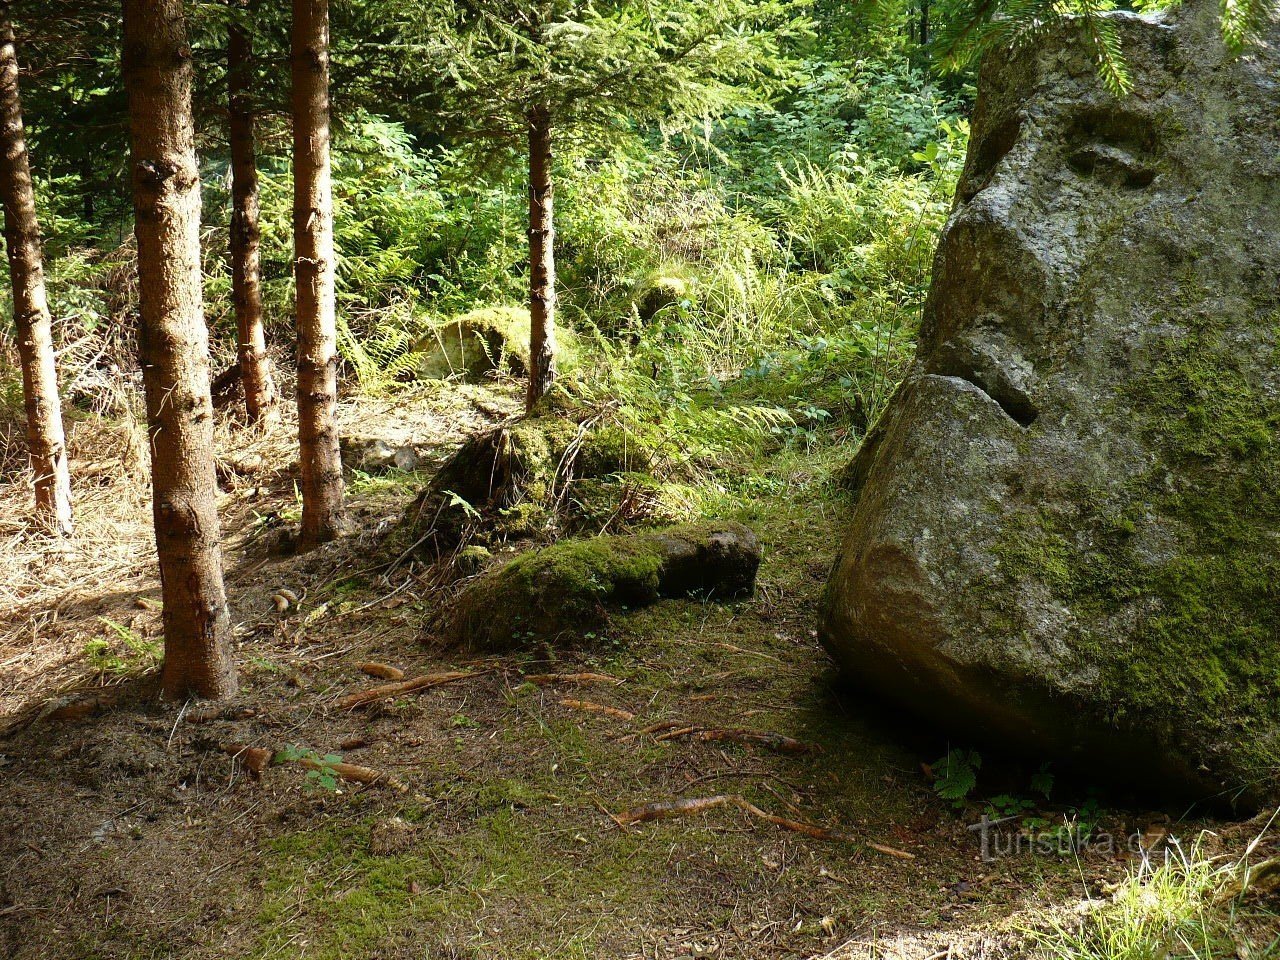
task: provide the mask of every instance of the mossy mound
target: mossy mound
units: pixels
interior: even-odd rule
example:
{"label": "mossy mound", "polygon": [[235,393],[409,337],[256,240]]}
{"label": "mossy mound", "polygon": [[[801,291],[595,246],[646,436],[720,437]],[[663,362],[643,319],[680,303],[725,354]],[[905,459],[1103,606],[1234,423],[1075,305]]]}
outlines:
{"label": "mossy mound", "polygon": [[692,289],[692,280],[684,274],[668,270],[651,272],[636,283],[631,292],[632,303],[639,318],[646,322],[652,320],[661,310],[686,300],[690,296]]}
{"label": "mossy mound", "polygon": [[479,308],[437,324],[414,345],[421,356],[417,372],[423,379],[443,379],[453,376],[462,376],[468,379],[479,379],[491,371],[502,370],[518,375],[524,374],[528,368],[530,325],[530,315],[526,308],[504,306]]}
{"label": "mossy mound", "polygon": [[664,485],[649,479],[645,495],[636,494],[651,456],[647,448],[624,428],[581,411],[550,409],[539,415],[507,424],[471,438],[447,461],[406,512],[399,544],[403,550],[409,543],[423,556],[439,556],[467,541],[490,543],[524,539],[545,540],[600,523],[599,530],[613,521],[619,526],[674,517],[674,498],[664,504],[654,492]]}
{"label": "mossy mound", "polygon": [[[530,311],[525,307],[497,306],[472,310],[435,325],[413,345],[420,356],[416,374],[423,379],[444,379],[457,376],[470,380],[478,380],[495,371],[521,376],[527,373],[529,359]],[[570,331],[561,328],[558,333],[558,360],[561,367],[571,366],[575,354],[574,339]]]}
{"label": "mossy mound", "polygon": [[469,583],[460,593],[440,625],[446,639],[477,649],[504,650],[531,643],[588,640],[606,626],[610,610],[648,605],[659,599],[695,595],[728,600],[752,593],[762,547],[753,532],[738,523],[676,526],[667,530],[563,542],[525,554]]}
{"label": "mossy mound", "polygon": [[947,730],[1073,765],[1091,778],[1116,777],[1155,794],[1253,805],[1280,798],[1280,235],[1280,127],[1257,128],[1250,119],[1274,107],[1274,77],[1280,74],[1280,24],[1248,62],[1224,51],[1211,5],[1196,3],[1164,18],[1115,17],[1138,88],[1154,91],[1150,99],[1117,101],[1082,67],[1088,55],[1068,27],[1033,50],[985,66],[959,201],[941,241],[916,365],[843,479],[858,501],[824,604],[823,639],[850,676],[945,724]]}

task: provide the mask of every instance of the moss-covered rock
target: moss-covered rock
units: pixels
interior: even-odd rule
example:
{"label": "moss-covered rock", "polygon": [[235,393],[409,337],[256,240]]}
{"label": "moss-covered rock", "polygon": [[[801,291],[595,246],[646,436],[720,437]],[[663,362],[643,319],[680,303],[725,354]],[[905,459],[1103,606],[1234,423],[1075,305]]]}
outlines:
{"label": "moss-covered rock", "polygon": [[662,310],[689,298],[692,288],[692,282],[689,277],[675,270],[654,271],[646,275],[633,287],[631,295],[636,313],[642,321],[649,321]]}
{"label": "moss-covered rock", "polygon": [[418,375],[425,379],[444,379],[454,375],[476,380],[495,370],[502,370],[521,376],[527,371],[529,354],[530,318],[528,308],[500,306],[475,309],[433,326],[431,330],[414,345],[420,356]]}
{"label": "moss-covered rock", "polygon": [[1200,0],[1162,17],[1113,16],[1141,97],[1114,98],[1097,82],[1086,48],[1068,27],[1031,50],[984,65],[969,157],[940,247],[916,365],[844,479],[859,499],[824,604],[823,639],[851,676],[935,718],[949,730],[1075,764],[1097,779],[1108,772],[1164,792],[1253,803],[1280,796],[1280,233],[1280,130],[1273,79],[1280,74],[1280,26],[1247,58],[1232,57],[1222,47],[1214,5]]}
{"label": "moss-covered rock", "polygon": [[610,609],[644,606],[661,598],[700,595],[715,599],[730,599],[751,593],[761,556],[760,542],[750,530],[737,523],[690,525],[626,536],[606,536],[564,542],[526,554],[478,578],[461,591],[441,624],[444,635],[452,641],[485,650],[506,649],[538,641],[580,641],[605,627]]}
{"label": "moss-covered rock", "polygon": [[443,466],[406,512],[404,527],[416,549],[429,555],[447,552],[472,535],[491,542],[514,539],[547,539],[557,534],[562,525],[576,526],[579,485],[590,483],[593,517],[602,511],[606,488],[612,488],[615,509],[630,494],[620,478],[649,464],[650,452],[620,425],[602,422],[582,411],[548,410],[470,438]]}

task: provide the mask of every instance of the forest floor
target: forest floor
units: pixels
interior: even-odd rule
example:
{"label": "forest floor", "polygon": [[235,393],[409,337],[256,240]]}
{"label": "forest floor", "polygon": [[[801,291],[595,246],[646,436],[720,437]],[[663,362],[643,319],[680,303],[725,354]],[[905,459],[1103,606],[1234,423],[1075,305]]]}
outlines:
{"label": "forest floor", "polygon": [[[32,541],[21,529],[24,488],[2,491],[6,564],[0,579],[0,776],[0,955],[11,957],[750,958],[1023,956],[1031,931],[1076,913],[1134,867],[1135,853],[1098,846],[1068,855],[1026,851],[984,863],[973,824],[983,808],[940,801],[922,767],[946,751],[947,742],[916,730],[894,709],[842,690],[814,634],[816,607],[838,537],[840,506],[803,475],[744,512],[767,548],[755,597],[728,605],[674,600],[622,615],[588,651],[539,651],[477,660],[440,647],[422,628],[434,599],[404,566],[388,571],[380,542],[427,473],[356,479],[349,492],[361,533],[302,557],[272,555],[274,531],[297,518],[287,426],[257,437],[222,435],[226,564],[243,690],[228,711],[161,705],[155,692],[160,603],[137,432],[89,421],[72,431],[81,536],[64,546]],[[516,412],[515,389],[445,385],[386,400],[344,404],[344,428],[413,438],[429,470],[467,435]],[[1097,814],[1106,831],[1191,838],[1212,827],[1227,846],[1257,829],[1128,807]],[[418,675],[454,670],[465,677],[362,708],[342,709],[341,698],[381,683],[360,671],[370,660]],[[678,734],[687,727],[748,728],[801,740],[805,753],[772,752],[765,743],[701,742]],[[696,814],[630,825],[620,815],[649,803],[725,796],[743,799],[772,822],[733,800]],[[335,779],[337,760],[378,771],[372,785]],[[1025,785],[1027,771],[990,762],[983,776]],[[263,756],[240,748],[264,749],[293,759],[254,772]],[[298,598],[281,612],[272,600],[283,588]],[[1066,801],[1037,812],[1061,819]]]}

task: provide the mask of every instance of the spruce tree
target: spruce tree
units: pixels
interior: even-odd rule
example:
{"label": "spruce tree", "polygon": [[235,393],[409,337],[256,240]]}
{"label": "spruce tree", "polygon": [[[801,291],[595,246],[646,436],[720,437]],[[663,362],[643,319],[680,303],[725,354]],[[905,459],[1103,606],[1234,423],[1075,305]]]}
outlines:
{"label": "spruce tree", "polygon": [[70,481],[56,370],[51,318],[45,290],[40,228],[37,216],[19,90],[19,72],[8,2],[0,4],[0,197],[4,212],[4,233],[9,263],[14,309],[14,321],[22,373],[28,449],[34,480],[37,519],[52,532],[64,535],[72,533]]}
{"label": "spruce tree", "polygon": [[554,144],[584,142],[602,153],[611,140],[643,123],[713,115],[745,102],[762,99],[786,62],[779,43],[785,35],[803,32],[809,27],[790,0],[615,0],[606,3],[589,0],[448,0],[417,6],[427,62],[443,80],[432,107],[466,138],[496,147],[523,149],[529,176],[529,213],[531,348],[527,408],[531,410],[555,381]]}

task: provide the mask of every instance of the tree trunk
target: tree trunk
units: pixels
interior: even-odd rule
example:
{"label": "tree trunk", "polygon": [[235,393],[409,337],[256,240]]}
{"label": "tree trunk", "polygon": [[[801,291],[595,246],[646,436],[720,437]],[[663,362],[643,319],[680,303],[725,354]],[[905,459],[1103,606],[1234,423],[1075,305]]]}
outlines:
{"label": "tree trunk", "polygon": [[223,581],[217,508],[207,331],[203,317],[199,234],[200,196],[191,102],[193,67],[181,0],[124,0],[124,74],[129,102],[140,311],[139,344],[150,437],[154,518],[162,588],[165,647],[163,690],[171,700],[194,696],[217,699],[234,694],[237,682],[230,653],[231,632]]}
{"label": "tree trunk", "polygon": [[72,519],[69,472],[59,398],[50,315],[44,285],[41,244],[21,110],[17,62],[8,2],[0,5],[0,153],[0,189],[4,212],[4,234],[7,248],[14,305],[14,318],[22,371],[29,455],[33,471],[37,519],[51,531],[67,536],[72,531]]}
{"label": "tree trunk", "polygon": [[227,83],[228,87],[232,211],[230,225],[230,249],[233,303],[237,323],[238,359],[248,422],[257,423],[274,415],[276,392],[266,351],[260,284],[260,250],[259,204],[254,137],[254,116],[251,95],[253,57],[250,38],[242,27],[234,23],[229,26]]}
{"label": "tree trunk", "polygon": [[555,315],[556,304],[554,246],[554,188],[552,177],[551,115],[546,107],[535,107],[527,115],[529,139],[529,176],[530,314],[531,318],[529,380],[525,407],[529,412],[548,391],[556,378]]}
{"label": "tree trunk", "polygon": [[329,115],[329,0],[293,0],[292,49],[291,53],[293,130],[295,267],[297,327],[297,380],[302,508],[299,548],[306,549],[344,534],[348,528],[343,507],[344,489],[336,421],[338,355],[336,343]]}

